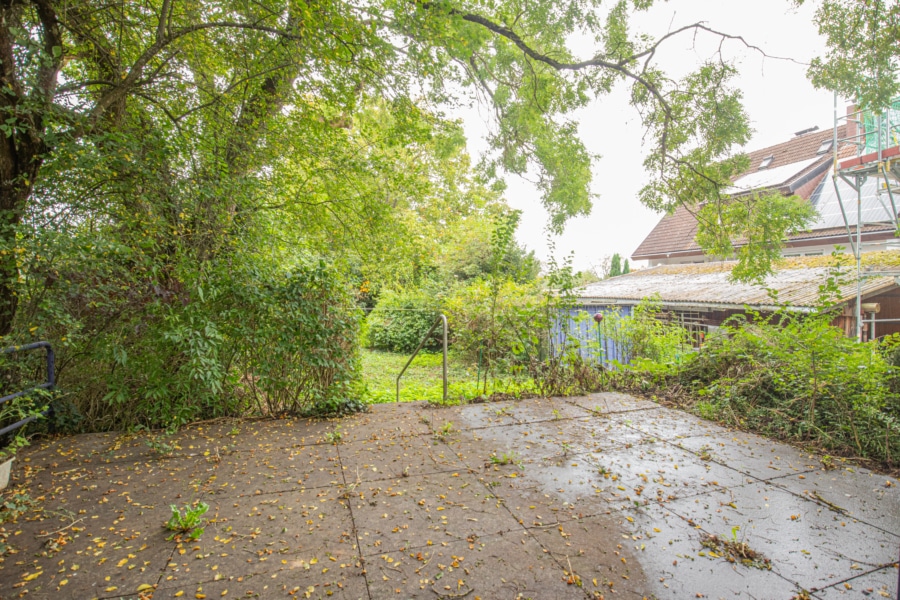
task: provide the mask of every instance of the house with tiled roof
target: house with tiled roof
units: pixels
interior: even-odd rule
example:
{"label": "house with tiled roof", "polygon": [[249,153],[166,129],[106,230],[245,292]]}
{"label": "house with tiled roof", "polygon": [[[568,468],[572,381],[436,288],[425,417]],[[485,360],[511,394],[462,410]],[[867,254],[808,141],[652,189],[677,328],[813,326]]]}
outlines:
{"label": "house with tiled roof", "polygon": [[[798,132],[790,140],[748,153],[750,168],[735,178],[731,187],[723,191],[733,196],[769,191],[798,196],[810,202],[817,209],[818,217],[808,230],[791,236],[786,240],[783,254],[787,257],[822,255],[831,254],[837,246],[849,249],[848,226],[842,212],[841,200],[856,199],[857,193],[848,182],[839,179],[836,186],[831,176],[835,155],[833,144],[836,136],[838,140],[853,138],[855,123],[849,122],[838,128],[837,132],[815,128]],[[697,263],[719,260],[705,255],[696,241],[697,221],[692,211],[682,206],[664,217],[631,255],[633,261],[647,260],[649,266]],[[862,190],[862,242],[868,252],[900,248],[900,243],[895,236],[895,226],[878,197],[875,179],[871,179]],[[837,158],[853,156],[857,150],[853,144],[838,149]],[[855,230],[857,215],[855,211],[845,211],[850,226]]]}
{"label": "house with tiled roof", "polygon": [[[635,261],[648,260],[649,268],[591,284],[578,291],[578,302],[569,315],[570,328],[581,338],[601,345],[603,360],[622,360],[621,350],[600,332],[604,314],[630,315],[644,298],[656,297],[662,309],[661,318],[678,323],[692,331],[692,338],[698,342],[733,316],[749,309],[762,314],[774,313],[787,303],[787,310],[802,312],[818,311],[820,287],[829,276],[833,251],[853,252],[843,261],[851,276],[843,280],[834,302],[834,325],[862,341],[900,332],[900,258],[896,208],[900,203],[900,99],[887,111],[878,116],[851,107],[832,129],[821,131],[816,128],[801,131],[785,142],[748,153],[749,169],[735,177],[724,193],[732,197],[765,192],[801,197],[815,208],[817,217],[809,229],[784,239],[783,260],[761,286],[734,282],[730,276],[735,263],[706,256],[696,241],[698,222],[693,212],[682,206],[663,218],[630,257]],[[777,294],[778,304],[771,299],[773,289]]]}

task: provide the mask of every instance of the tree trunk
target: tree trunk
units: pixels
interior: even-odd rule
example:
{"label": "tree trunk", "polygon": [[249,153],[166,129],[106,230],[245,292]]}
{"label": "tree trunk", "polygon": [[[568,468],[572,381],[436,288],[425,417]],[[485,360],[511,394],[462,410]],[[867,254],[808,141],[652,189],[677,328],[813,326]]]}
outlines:
{"label": "tree trunk", "polygon": [[43,161],[40,152],[42,145],[37,137],[27,134],[6,136],[0,143],[0,337],[10,334],[18,305],[18,298],[16,289],[19,276],[18,262],[20,255],[18,248],[17,232],[33,188],[33,183]]}

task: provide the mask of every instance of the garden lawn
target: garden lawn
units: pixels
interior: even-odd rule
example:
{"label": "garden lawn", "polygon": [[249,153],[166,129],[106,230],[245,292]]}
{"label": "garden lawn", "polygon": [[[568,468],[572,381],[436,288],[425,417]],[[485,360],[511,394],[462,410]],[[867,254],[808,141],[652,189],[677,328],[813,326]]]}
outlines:
{"label": "garden lawn", "polygon": [[[456,403],[463,399],[470,400],[484,394],[503,393],[517,395],[531,392],[533,385],[530,379],[509,376],[489,380],[485,393],[483,376],[481,372],[481,385],[478,384],[479,371],[476,366],[467,365],[456,353],[450,352],[448,356],[448,403]],[[370,403],[396,402],[396,379],[410,355],[363,349],[361,353],[362,364],[363,398]],[[442,354],[438,352],[421,352],[410,365],[402,378],[400,400],[404,402],[423,400],[434,402],[443,402]]]}

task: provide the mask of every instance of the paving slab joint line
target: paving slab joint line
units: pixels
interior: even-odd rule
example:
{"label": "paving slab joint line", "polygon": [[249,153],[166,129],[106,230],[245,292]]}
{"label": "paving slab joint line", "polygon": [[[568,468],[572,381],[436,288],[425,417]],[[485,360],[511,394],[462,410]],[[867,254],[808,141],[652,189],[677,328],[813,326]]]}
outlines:
{"label": "paving slab joint line", "polygon": [[887,569],[894,568],[898,568],[898,562],[894,560],[894,562],[883,565],[864,572],[841,580],[821,588],[815,588],[809,591],[814,595],[826,591],[835,587],[878,572]]}
{"label": "paving slab joint line", "polygon": [[762,480],[755,478],[761,483],[770,484],[787,493],[803,500],[809,502],[855,521],[869,526],[895,537],[900,538],[896,532],[886,529],[876,521],[864,517],[854,516],[842,508],[843,512],[837,510],[826,502],[817,499],[797,492],[778,483],[778,480],[794,476],[817,471],[815,469],[811,469],[804,471],[799,471],[795,473],[782,475],[769,479]]}
{"label": "paving slab joint line", "polygon": [[597,411],[586,407],[576,403],[576,402],[566,400],[567,403],[586,412],[588,416],[595,416],[600,417],[617,415],[631,413],[660,410],[665,407],[659,405],[650,407],[626,408],[624,409]]}
{"label": "paving slab joint line", "polygon": [[[817,470],[813,468],[808,468],[804,470],[800,470],[790,473],[781,474],[770,478],[763,478],[753,475],[738,468],[732,466],[722,460],[711,459],[707,462],[701,458],[702,463],[711,462],[741,474],[758,482],[768,483],[774,480],[805,474]],[[675,443],[681,439],[686,439],[683,437],[681,438],[667,440],[659,438],[661,442],[700,458],[701,456],[700,452],[686,448]],[[698,437],[696,436],[684,436],[687,437]]]}
{"label": "paving slab joint line", "polygon": [[[515,524],[521,528],[522,532],[537,544],[563,572],[567,572],[566,567],[555,557],[550,548],[546,546],[532,534],[532,530],[547,527],[555,527],[563,524],[558,521],[555,523],[537,527],[528,527],[523,520],[519,520],[513,513],[504,499],[496,495],[495,491],[486,482],[479,480],[479,482],[489,496],[497,500]],[[589,599],[590,597],[587,591],[582,589],[584,596]],[[466,464],[470,471],[473,469],[467,464]]]}
{"label": "paving slab joint line", "polygon": [[[373,600],[369,587],[369,583],[367,563],[362,553],[362,547],[358,529],[352,507],[351,494],[346,492],[349,488],[343,466],[340,449],[340,445],[336,445],[336,450],[341,477],[344,483],[344,487],[346,495],[347,507],[349,512],[354,536],[356,540],[356,551],[360,567],[363,571],[362,575],[366,586],[366,593],[369,599]],[[353,485],[357,485],[360,483],[358,479]]]}

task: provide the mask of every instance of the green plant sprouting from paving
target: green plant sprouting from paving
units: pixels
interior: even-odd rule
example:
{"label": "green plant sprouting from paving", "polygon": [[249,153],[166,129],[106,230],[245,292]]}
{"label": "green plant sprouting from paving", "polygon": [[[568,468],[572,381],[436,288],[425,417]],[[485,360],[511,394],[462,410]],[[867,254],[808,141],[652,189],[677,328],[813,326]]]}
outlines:
{"label": "green plant sprouting from paving", "polygon": [[336,445],[342,442],[343,436],[340,426],[336,426],[333,430],[326,433],[324,437],[326,442],[330,444]]}
{"label": "green plant sprouting from paving", "polygon": [[441,438],[446,437],[451,435],[455,432],[453,422],[447,420],[442,426],[435,431],[435,436]]}
{"label": "green plant sprouting from paving", "polygon": [[174,533],[166,539],[173,539],[176,537],[184,537],[186,540],[193,541],[199,538],[204,532],[205,519],[202,517],[209,511],[209,505],[203,502],[198,502],[194,505],[185,505],[181,510],[174,504],[170,506],[172,513],[170,519],[166,522],[165,527]]}
{"label": "green plant sprouting from paving", "polygon": [[700,545],[708,550],[700,554],[714,559],[722,558],[732,563],[738,563],[746,566],[764,570],[771,570],[771,560],[752,548],[749,544],[738,536],[741,526],[733,526],[730,536],[719,536],[715,534],[702,534]]}
{"label": "green plant sprouting from paving", "polygon": [[499,455],[493,454],[489,457],[490,463],[497,466],[516,465],[521,470],[523,471],[524,465],[517,453],[511,451],[505,452]]}

